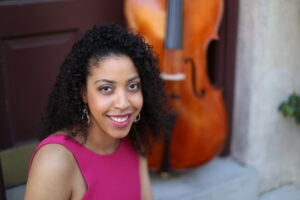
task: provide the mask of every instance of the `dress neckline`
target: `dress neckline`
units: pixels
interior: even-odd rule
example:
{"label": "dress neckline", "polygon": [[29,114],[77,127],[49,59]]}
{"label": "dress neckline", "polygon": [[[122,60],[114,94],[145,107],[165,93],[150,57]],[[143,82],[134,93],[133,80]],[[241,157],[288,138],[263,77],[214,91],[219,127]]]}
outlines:
{"label": "dress neckline", "polygon": [[68,140],[69,140],[76,145],[80,146],[81,148],[87,152],[88,152],[97,156],[106,157],[117,155],[121,148],[122,149],[124,145],[123,142],[124,144],[124,138],[120,139],[119,145],[117,147],[113,152],[108,154],[104,154],[98,153],[92,150],[87,147],[82,143],[79,142],[79,141],[72,137],[68,135],[61,133],[59,133],[52,136],[54,136],[63,137],[67,139]]}

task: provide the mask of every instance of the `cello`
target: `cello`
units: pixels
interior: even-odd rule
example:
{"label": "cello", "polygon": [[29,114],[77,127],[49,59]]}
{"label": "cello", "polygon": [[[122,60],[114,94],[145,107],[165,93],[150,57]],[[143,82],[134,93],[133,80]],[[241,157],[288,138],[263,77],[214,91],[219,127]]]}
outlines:
{"label": "cello", "polygon": [[[218,38],[217,34],[217,30],[220,24],[223,10],[223,0],[138,0],[126,0],[124,9],[128,27],[143,36],[147,42],[151,44],[158,55],[162,79],[164,79],[166,84],[166,91],[169,96],[169,101],[177,115],[175,124],[169,138],[165,139],[170,142],[161,141],[155,144],[152,150],[152,154],[148,155],[148,164],[150,169],[163,169],[168,172],[171,169],[184,169],[198,166],[207,162],[220,153],[224,146],[227,135],[227,117],[222,95],[221,90],[213,87],[207,75],[206,56],[206,51],[211,40]],[[167,154],[167,164],[165,161]]]}

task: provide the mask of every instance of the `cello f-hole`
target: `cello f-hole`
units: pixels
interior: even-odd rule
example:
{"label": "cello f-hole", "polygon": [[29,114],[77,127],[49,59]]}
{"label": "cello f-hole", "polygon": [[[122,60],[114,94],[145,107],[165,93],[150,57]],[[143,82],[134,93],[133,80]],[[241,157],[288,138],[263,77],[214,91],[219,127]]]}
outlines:
{"label": "cello f-hole", "polygon": [[202,98],[204,97],[206,93],[205,89],[203,89],[203,88],[198,91],[196,87],[196,69],[195,64],[193,60],[194,59],[189,58],[185,58],[184,61],[185,63],[190,64],[192,70],[191,75],[192,86],[193,92],[197,97]]}

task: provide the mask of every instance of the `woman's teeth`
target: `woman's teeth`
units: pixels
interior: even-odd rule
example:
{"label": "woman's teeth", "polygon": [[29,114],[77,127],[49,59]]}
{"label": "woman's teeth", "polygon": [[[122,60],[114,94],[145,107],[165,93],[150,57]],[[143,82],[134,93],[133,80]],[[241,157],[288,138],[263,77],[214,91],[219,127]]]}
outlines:
{"label": "woman's teeth", "polygon": [[117,122],[120,123],[125,122],[128,118],[128,116],[124,116],[126,117],[111,117],[112,120]]}

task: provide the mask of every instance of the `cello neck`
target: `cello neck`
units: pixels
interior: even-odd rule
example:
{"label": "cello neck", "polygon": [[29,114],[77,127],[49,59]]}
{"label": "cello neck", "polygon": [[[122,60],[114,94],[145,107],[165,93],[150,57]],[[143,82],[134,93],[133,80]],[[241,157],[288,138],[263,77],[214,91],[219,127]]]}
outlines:
{"label": "cello neck", "polygon": [[183,5],[182,4],[182,0],[168,0],[167,7],[167,24],[166,31],[165,48],[168,49],[182,49],[182,10]]}
{"label": "cello neck", "polygon": [[167,5],[167,22],[165,42],[164,47],[165,47],[164,58],[164,70],[161,74],[162,79],[169,81],[181,81],[185,79],[185,74],[181,73],[182,61],[182,13],[183,7],[182,0],[168,0]]}

